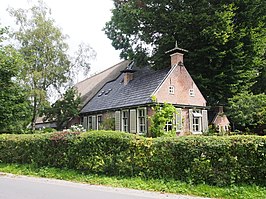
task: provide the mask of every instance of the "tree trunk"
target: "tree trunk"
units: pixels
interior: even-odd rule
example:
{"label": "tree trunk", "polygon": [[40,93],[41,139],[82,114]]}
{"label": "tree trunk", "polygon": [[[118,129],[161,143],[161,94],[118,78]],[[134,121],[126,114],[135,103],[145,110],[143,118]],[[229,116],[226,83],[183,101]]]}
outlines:
{"label": "tree trunk", "polygon": [[37,107],[36,96],[34,96],[33,105],[33,113],[31,123],[31,128],[34,132],[35,130],[36,125],[37,113]]}

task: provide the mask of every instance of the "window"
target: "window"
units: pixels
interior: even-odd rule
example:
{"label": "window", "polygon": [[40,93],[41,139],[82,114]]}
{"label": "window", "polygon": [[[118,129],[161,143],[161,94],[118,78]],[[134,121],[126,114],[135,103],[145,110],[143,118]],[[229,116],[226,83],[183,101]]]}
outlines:
{"label": "window", "polygon": [[192,132],[197,133],[201,132],[202,130],[202,115],[200,110],[193,110],[192,114],[193,118],[192,128]]}
{"label": "window", "polygon": [[174,92],[174,86],[169,86],[169,94],[172,94],[173,96]]}
{"label": "window", "polygon": [[147,110],[143,109],[138,109],[138,133],[143,134],[147,133],[146,132],[146,118],[145,120],[146,116],[146,112],[145,111]]}
{"label": "window", "polygon": [[91,130],[92,128],[92,116],[89,116],[88,119],[88,130]]}
{"label": "window", "polygon": [[113,90],[111,89],[107,89],[109,90],[105,91],[105,95],[107,95]]}
{"label": "window", "polygon": [[194,97],[195,96],[194,89],[189,89],[189,96]]}
{"label": "window", "polygon": [[167,131],[167,132],[172,130],[173,128],[173,123],[174,122],[171,121],[167,122],[165,127],[165,131]]}
{"label": "window", "polygon": [[98,97],[101,97],[105,92],[106,91],[101,91],[98,95]]}
{"label": "window", "polygon": [[127,109],[126,111],[122,111],[122,131],[129,132],[128,125],[129,116],[129,112]]}
{"label": "window", "polygon": [[193,132],[200,132],[200,121],[199,117],[193,117]]}
{"label": "window", "polygon": [[101,129],[102,119],[102,115],[97,115],[97,130],[100,130]]}

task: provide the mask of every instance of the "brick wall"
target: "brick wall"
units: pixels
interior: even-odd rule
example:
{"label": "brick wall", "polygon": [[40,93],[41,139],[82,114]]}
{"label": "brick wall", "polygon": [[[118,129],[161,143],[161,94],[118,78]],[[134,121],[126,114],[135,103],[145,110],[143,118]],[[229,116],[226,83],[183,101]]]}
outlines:
{"label": "brick wall", "polygon": [[[190,105],[201,106],[206,106],[206,101],[204,98],[196,85],[188,72],[184,66],[180,66],[178,65],[173,68],[171,73],[168,77],[160,87],[155,94],[156,99],[157,98],[158,102],[168,102],[174,104]],[[174,94],[169,94],[169,86],[174,86]],[[190,89],[194,89],[194,96],[190,96],[189,93]]]}

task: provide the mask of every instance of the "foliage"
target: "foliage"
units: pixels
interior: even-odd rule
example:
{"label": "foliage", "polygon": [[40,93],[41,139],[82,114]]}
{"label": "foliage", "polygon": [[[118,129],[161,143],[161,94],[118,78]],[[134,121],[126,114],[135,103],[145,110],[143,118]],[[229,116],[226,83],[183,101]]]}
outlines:
{"label": "foliage", "polygon": [[136,177],[132,178],[126,177],[110,176],[93,174],[86,174],[73,170],[63,168],[41,167],[37,167],[33,165],[4,164],[0,164],[0,171],[3,172],[21,175],[27,175],[40,177],[53,178],[63,180],[67,180],[81,183],[85,183],[97,185],[106,185],[114,187],[118,187],[138,189],[150,191],[155,191],[163,193],[170,193],[190,195],[194,195],[212,198],[237,199],[264,198],[266,194],[266,188],[254,185],[244,185],[223,187],[211,186],[205,184],[193,185],[192,184],[170,179],[147,179]]}
{"label": "foliage", "polygon": [[75,57],[70,57],[68,54],[68,44],[65,42],[68,36],[63,34],[61,29],[55,25],[55,21],[51,16],[51,9],[41,0],[39,0],[37,5],[33,5],[30,9],[20,9],[8,8],[10,15],[14,17],[19,28],[18,30],[11,34],[14,38],[20,52],[25,62],[23,66],[22,76],[24,81],[23,83],[30,88],[29,93],[33,105],[31,122],[33,131],[35,128],[35,122],[41,111],[48,103],[50,97],[56,98],[57,93],[61,93],[61,90],[72,85],[72,79],[82,70],[86,75],[90,69],[90,60],[96,56],[95,52],[88,44],[82,43],[78,46],[78,50],[75,55]]}
{"label": "foliage", "polygon": [[22,67],[23,60],[22,60],[20,55],[15,49],[10,46],[1,46],[4,39],[4,33],[7,33],[7,29],[0,29],[0,128],[0,132],[16,132],[21,131],[22,128],[25,128],[29,121],[29,117],[30,105],[25,88],[21,87],[19,79],[19,74]]}
{"label": "foliage", "polygon": [[34,164],[38,166],[65,168],[81,171],[84,173],[134,177],[141,177],[147,179],[170,179],[184,181],[193,184],[203,183],[222,186],[236,184],[256,184],[265,185],[266,167],[266,142],[265,137],[253,136],[239,136],[217,137],[213,136],[166,138],[146,138],[130,134],[120,132],[104,131],[93,131],[85,133],[72,133],[68,132],[52,134],[14,135],[0,135],[0,163]]}
{"label": "foliage", "polygon": [[16,10],[12,8],[9,8],[10,15],[14,17],[19,25],[19,30],[14,33],[15,38],[19,45],[19,50],[27,64],[23,66],[24,83],[30,87],[30,94],[33,106],[32,113],[32,128],[35,129],[35,123],[41,109],[47,104],[48,95],[47,90],[53,87],[57,89],[64,84],[67,80],[70,66],[70,62],[66,53],[68,46],[65,42],[66,36],[62,34],[61,30],[55,26],[55,22],[50,16],[50,9],[41,1],[39,1],[39,5],[33,7],[29,9],[20,9]]}
{"label": "foliage", "polygon": [[102,123],[100,127],[100,129],[107,130],[115,130],[115,121],[114,114],[113,116],[110,112],[109,114],[107,114]]}
{"label": "foliage", "polygon": [[58,130],[62,130],[67,124],[68,121],[72,118],[79,115],[79,108],[81,100],[79,95],[75,88],[69,88],[63,96],[62,99],[57,100],[51,107],[46,107],[43,112],[44,116],[45,114],[44,120],[52,121],[56,121],[57,127]]}
{"label": "foliage", "polygon": [[153,108],[153,109],[155,113],[151,116],[151,131],[152,137],[159,137],[165,135],[165,136],[170,135],[176,135],[174,130],[175,128],[173,124],[173,132],[166,132],[165,129],[167,122],[169,122],[173,123],[173,122],[175,118],[175,114],[177,113],[176,109],[173,105],[168,103],[164,103],[164,104],[162,107],[160,104],[156,104]]}
{"label": "foliage", "polygon": [[227,99],[240,92],[253,89],[261,92],[265,87],[265,82],[263,78],[265,74],[266,16],[266,5],[264,0],[249,0],[243,1],[239,0],[217,1],[208,0],[204,1],[190,0],[178,1],[136,0],[126,1],[114,0],[115,7],[112,11],[113,16],[109,22],[105,25],[105,32],[115,48],[121,50],[121,57],[144,62],[150,62],[155,68],[166,67],[170,65],[170,58],[164,53],[173,48],[176,40],[180,47],[190,50],[185,60],[187,64],[186,65],[200,89],[210,104],[227,103]]}
{"label": "foliage", "polygon": [[241,127],[248,128],[252,131],[254,131],[261,134],[265,134],[266,126],[266,95],[264,94],[259,94],[255,95],[251,93],[242,93],[236,96],[235,96],[229,100],[229,112],[230,116],[238,127],[241,128]]}

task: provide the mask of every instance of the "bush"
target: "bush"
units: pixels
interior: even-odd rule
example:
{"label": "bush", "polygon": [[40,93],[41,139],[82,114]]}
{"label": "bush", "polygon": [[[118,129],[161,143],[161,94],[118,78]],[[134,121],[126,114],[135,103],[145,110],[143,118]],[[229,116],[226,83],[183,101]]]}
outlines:
{"label": "bush", "polygon": [[196,184],[199,183],[205,183],[213,185],[245,184],[258,184],[265,185],[266,167],[266,138],[255,136],[231,136],[225,137],[211,136],[193,137],[193,136],[173,138],[147,138],[125,133],[109,131],[86,132],[88,133],[62,132],[50,134],[16,135],[0,135],[0,162],[5,163],[31,163],[40,166],[49,166],[74,169],[84,172],[121,176],[139,176],[144,178],[173,179],[185,181]]}

